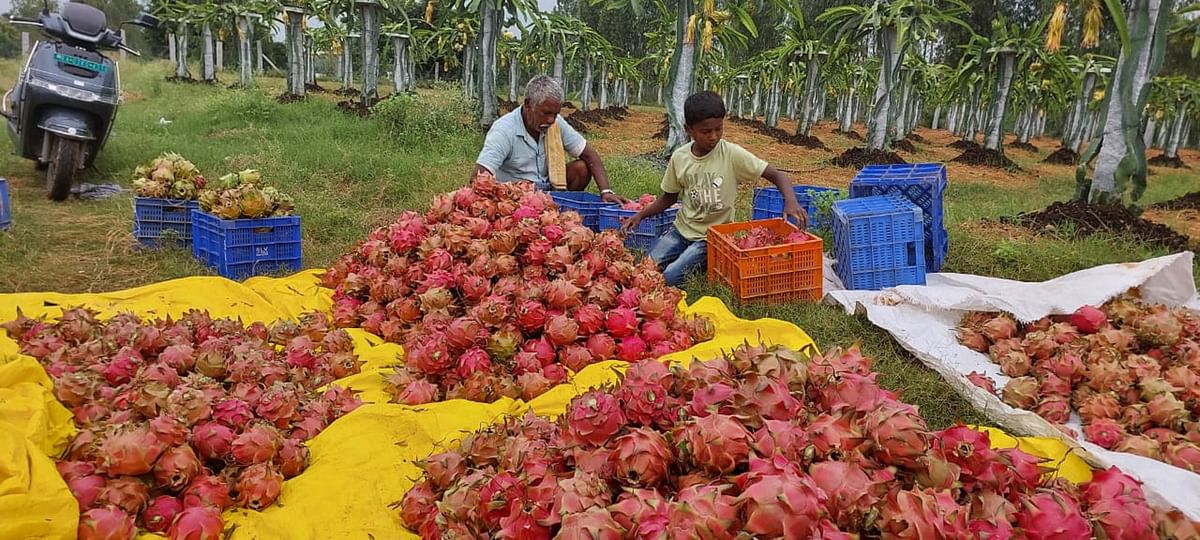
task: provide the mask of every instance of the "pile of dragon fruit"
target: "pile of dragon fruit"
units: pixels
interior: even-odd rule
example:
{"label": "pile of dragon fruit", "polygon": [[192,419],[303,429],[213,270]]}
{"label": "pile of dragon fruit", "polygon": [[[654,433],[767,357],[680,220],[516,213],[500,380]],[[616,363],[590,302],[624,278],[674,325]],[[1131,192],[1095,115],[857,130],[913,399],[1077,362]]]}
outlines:
{"label": "pile of dragon fruit", "polygon": [[631,199],[621,205],[621,209],[632,211],[639,211],[651,204],[656,200],[656,196],[649,194],[644,194],[634,199]]}
{"label": "pile of dragon fruit", "polygon": [[1097,472],[1092,481],[1081,486],[1053,477],[1037,458],[1018,449],[993,449],[987,434],[960,425],[938,432],[930,431],[915,409],[879,387],[870,362],[855,349],[831,351],[808,362],[790,349],[743,346],[724,357],[671,368],[652,359],[631,365],[616,388],[590,391],[574,399],[556,424],[533,415],[466,436],[458,448],[434,454],[423,462],[424,474],[400,502],[402,520],[424,538],[622,539],[681,538],[822,538],[1090,538],[1183,538],[1197,527],[1178,512],[1151,509],[1138,482],[1115,468]]}
{"label": "pile of dragon fruit", "polygon": [[368,239],[334,264],[323,277],[325,285],[334,290],[334,322],[341,327],[359,327],[405,347],[404,365],[389,379],[397,402],[412,405],[457,398],[489,403],[503,396],[530,399],[567,380],[568,370],[577,372],[593,362],[610,359],[631,361],[673,353],[712,338],[715,328],[707,318],[684,318],[675,312],[683,293],[666,285],[661,273],[649,257],[636,261],[615,232],[595,233],[581,224],[578,213],[560,212],[550,197],[527,183],[497,183],[490,175],[452,193],[436,195],[425,215],[405,211],[394,224],[373,231]]}
{"label": "pile of dragon fruit", "polygon": [[299,322],[255,323],[246,328],[237,320],[211,318],[207,313],[193,310],[178,318],[145,321],[127,312],[101,322],[91,310],[68,309],[54,322],[22,316],[2,326],[20,346],[22,353],[37,358],[52,378],[55,397],[72,411],[79,430],[57,468],[80,505],[79,539],[132,539],[138,528],[178,539],[220,539],[222,534],[221,510],[235,506],[258,510],[272,505],[279,496],[284,479],[299,475],[308,465],[308,448],[303,444],[331,422],[362,404],[351,392],[333,385],[322,391],[331,381],[360,372],[351,338],[345,330],[333,329],[328,316],[312,312]]}
{"label": "pile of dragon fruit", "polygon": [[[1012,407],[1032,410],[1051,423],[1068,423],[1073,410],[1078,413],[1086,439],[1104,448],[1157,459],[1197,473],[1200,469],[1200,313],[1188,309],[1145,304],[1128,295],[1114,299],[1101,307],[1085,306],[1069,316],[1053,316],[1022,327],[1007,314],[973,313],[964,318],[959,331],[960,342],[975,350],[987,353],[1009,379],[999,394]],[[996,383],[977,372],[968,377],[977,385],[995,393]]]}
{"label": "pile of dragon fruit", "polygon": [[740,231],[734,235],[735,245],[740,249],[752,249],[804,242],[813,238],[810,234],[798,230],[785,235],[781,235],[766,227],[754,227],[746,231]]}

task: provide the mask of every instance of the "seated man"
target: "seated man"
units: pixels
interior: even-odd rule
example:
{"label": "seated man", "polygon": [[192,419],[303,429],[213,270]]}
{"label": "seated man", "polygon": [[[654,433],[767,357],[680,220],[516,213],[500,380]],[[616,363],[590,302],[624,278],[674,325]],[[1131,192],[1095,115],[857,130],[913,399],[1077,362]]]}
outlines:
{"label": "seated man", "polygon": [[494,122],[489,130],[472,174],[472,180],[483,171],[491,172],[500,182],[527,180],[544,190],[551,190],[550,167],[547,157],[547,135],[552,123],[557,123],[561,136],[561,144],[566,153],[580,158],[565,164],[566,191],[585,191],[593,176],[604,200],[611,202],[625,202],[609,186],[607,174],[600,157],[584,138],[559,115],[564,97],[561,85],[551,77],[540,75],[530,80],[527,85],[523,104]]}

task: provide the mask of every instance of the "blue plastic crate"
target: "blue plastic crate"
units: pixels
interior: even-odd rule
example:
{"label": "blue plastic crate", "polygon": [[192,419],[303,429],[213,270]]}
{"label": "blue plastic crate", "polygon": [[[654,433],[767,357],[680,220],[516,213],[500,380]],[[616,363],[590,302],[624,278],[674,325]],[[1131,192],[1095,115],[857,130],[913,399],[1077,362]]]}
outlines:
{"label": "blue plastic crate", "polygon": [[291,216],[250,219],[224,220],[200,210],[193,210],[192,215],[194,237],[192,251],[194,256],[224,277],[239,281],[248,277],[284,271],[299,271],[302,264],[300,216]]}
{"label": "blue plastic crate", "polygon": [[[752,220],[761,220],[782,217],[783,213],[784,200],[777,187],[769,187],[755,188],[752,205]],[[828,228],[831,223],[829,214],[818,215],[818,209],[814,195],[818,193],[840,191],[835,188],[812,186],[794,185],[793,188],[798,204],[806,210],[812,228]]]}
{"label": "blue plastic crate", "polygon": [[7,180],[0,176],[0,230],[6,230],[11,227],[12,221],[12,214],[11,203]]}
{"label": "blue plastic crate", "polygon": [[925,284],[926,277],[923,214],[921,209],[899,195],[887,195],[841,200],[833,204],[833,230],[837,273],[848,290],[873,290],[905,284]]}
{"label": "blue plastic crate", "polygon": [[173,241],[183,246],[190,246],[192,239],[192,224],[191,211],[199,208],[198,202],[193,200],[178,200],[136,197],[134,201],[134,211],[133,234],[139,243],[148,247],[159,247],[162,240]]}
{"label": "blue plastic crate", "polygon": [[594,231],[599,233],[599,217],[601,208],[618,208],[617,204],[603,201],[601,196],[586,192],[555,191],[550,193],[553,200],[565,211],[569,210],[579,213],[583,220],[583,224]]}
{"label": "blue plastic crate", "polygon": [[941,163],[919,163],[903,165],[872,165],[863,168],[850,184],[850,197],[855,198],[889,194],[900,194],[922,209],[925,221],[926,255],[926,269],[930,272],[937,272],[942,268],[948,249],[948,236],[944,224],[943,198],[947,185],[947,177],[945,165]]}
{"label": "blue plastic crate", "polygon": [[[655,239],[656,239],[672,227],[679,207],[675,205],[656,216],[645,218],[639,223],[637,229],[626,236],[625,243],[627,248],[648,251]],[[599,230],[619,229],[622,221],[635,215],[638,211],[632,210],[625,210],[618,207],[610,207],[600,209],[599,224]]]}

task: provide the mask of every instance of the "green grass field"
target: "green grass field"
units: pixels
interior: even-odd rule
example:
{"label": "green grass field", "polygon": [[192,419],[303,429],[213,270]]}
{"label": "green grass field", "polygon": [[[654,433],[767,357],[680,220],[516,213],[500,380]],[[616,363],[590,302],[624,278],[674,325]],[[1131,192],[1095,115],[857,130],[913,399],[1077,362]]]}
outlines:
{"label": "green grass field", "polygon": [[[258,90],[231,90],[224,87],[166,83],[167,63],[125,64],[122,76],[126,96],[111,140],[84,181],[128,183],[133,168],[167,150],[181,153],[212,178],[244,168],[261,169],[267,181],[294,195],[303,223],[304,266],[310,268],[326,266],[374,228],[389,222],[402,210],[423,207],[434,194],[463,185],[482,141],[482,133],[453,121],[441,121],[439,127],[394,134],[379,119],[363,119],[337,111],[333,96],[315,95],[304,103],[281,105],[273,98],[283,89],[280,79],[262,79]],[[0,236],[0,292],[56,291],[71,292],[115,290],[185,276],[210,273],[181,249],[146,251],[136,249],[132,234],[132,197],[100,201],[48,202],[42,181],[30,162],[9,154],[0,158],[0,170],[10,180],[15,226]],[[952,182],[945,201],[951,247],[945,270],[1024,280],[1042,280],[1098,264],[1138,260],[1167,253],[1129,240],[1092,237],[1084,240],[1042,235],[1002,235],[979,221],[1039,208],[1070,196],[1074,180],[1064,175],[1025,183],[1022,187]],[[772,317],[792,321],[810,333],[822,347],[858,343],[874,358],[884,384],[919,406],[933,427],[940,427],[956,421],[981,422],[981,418],[931,371],[919,365],[889,337],[862,318],[850,317],[831,307],[807,304],[733,307],[743,318]],[[603,156],[612,178],[625,194],[656,192],[661,172],[646,160],[610,152]],[[1174,198],[1199,186],[1196,174],[1186,171],[1153,176],[1146,203]],[[430,109],[462,107],[454,91],[422,89],[420,100]],[[715,295],[729,301],[728,292],[695,279],[687,287],[690,296]],[[0,64],[0,86],[10,87],[20,66],[11,60]],[[657,128],[647,126],[646,137]]]}

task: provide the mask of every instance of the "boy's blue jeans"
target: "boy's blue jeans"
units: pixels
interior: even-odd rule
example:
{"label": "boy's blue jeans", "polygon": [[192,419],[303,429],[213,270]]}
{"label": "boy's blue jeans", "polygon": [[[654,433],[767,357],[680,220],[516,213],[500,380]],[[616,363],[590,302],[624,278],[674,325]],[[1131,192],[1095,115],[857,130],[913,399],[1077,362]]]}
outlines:
{"label": "boy's blue jeans", "polygon": [[668,231],[654,241],[648,255],[657,264],[664,275],[666,284],[675,287],[681,286],[687,274],[694,271],[705,272],[707,264],[707,240],[690,241],[683,237],[674,226]]}

